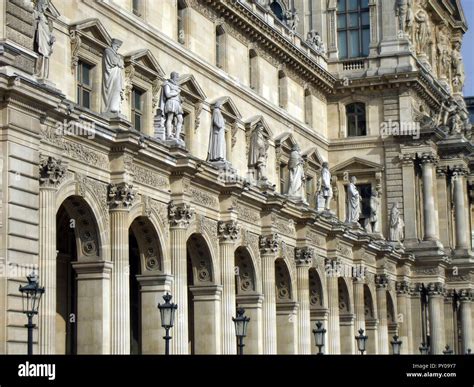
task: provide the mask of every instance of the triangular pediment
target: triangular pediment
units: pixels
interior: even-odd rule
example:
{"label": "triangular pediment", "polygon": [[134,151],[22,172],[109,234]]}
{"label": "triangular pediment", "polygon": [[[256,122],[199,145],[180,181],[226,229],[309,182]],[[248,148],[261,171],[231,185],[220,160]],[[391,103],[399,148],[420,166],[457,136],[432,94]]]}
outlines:
{"label": "triangular pediment", "polygon": [[331,169],[331,172],[335,174],[347,172],[348,173],[371,173],[380,172],[384,170],[383,166],[377,163],[376,163],[356,157],[354,157],[342,163]]}
{"label": "triangular pediment", "polygon": [[53,1],[49,1],[48,5],[47,10],[46,12],[55,19],[57,19],[60,15],[59,11],[57,9],[52,2]]}
{"label": "triangular pediment", "polygon": [[95,19],[88,19],[75,23],[70,26],[70,30],[76,32],[80,34],[82,38],[88,39],[102,46],[110,46],[112,39],[105,28],[102,24],[99,19],[93,18]]}
{"label": "triangular pediment", "polygon": [[124,60],[126,65],[129,63],[134,65],[140,69],[156,77],[164,78],[165,74],[163,70],[154,56],[152,52],[148,49],[142,49],[140,50],[134,51],[124,56]]}
{"label": "triangular pediment", "polygon": [[306,161],[314,164],[320,167],[321,167],[324,161],[320,155],[318,150],[316,147],[312,147],[302,152],[302,156]]}
{"label": "triangular pediment", "polygon": [[245,120],[245,125],[246,131],[250,132],[258,125],[256,124],[260,124],[263,126],[265,134],[269,139],[273,139],[273,134],[268,124],[265,119],[262,115],[257,115]]}
{"label": "triangular pediment", "polygon": [[180,76],[179,81],[182,91],[185,94],[196,102],[198,101],[202,101],[206,100],[206,96],[204,92],[192,74],[187,74]]}
{"label": "triangular pediment", "polygon": [[217,105],[215,104],[220,104],[222,112],[223,112],[230,116],[240,120],[242,116],[241,115],[237,107],[230,97],[228,96],[224,96],[215,100],[210,104],[212,108],[213,107]]}
{"label": "triangular pediment", "polygon": [[282,134],[281,134],[275,138],[275,146],[278,147],[284,147],[290,150],[292,149],[294,145],[298,145],[292,133],[290,132],[286,132]]}

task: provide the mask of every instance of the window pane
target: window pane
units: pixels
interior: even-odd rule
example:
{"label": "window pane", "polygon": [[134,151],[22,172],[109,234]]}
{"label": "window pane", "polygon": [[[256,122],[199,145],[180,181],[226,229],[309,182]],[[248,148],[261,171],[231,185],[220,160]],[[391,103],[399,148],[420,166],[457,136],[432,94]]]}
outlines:
{"label": "window pane", "polygon": [[79,105],[81,105],[81,88],[79,87],[77,87],[77,94],[76,98],[77,98],[76,100]]}
{"label": "window pane", "polygon": [[369,26],[370,24],[369,12],[362,12],[361,15],[361,22],[362,26]]}
{"label": "window pane", "polygon": [[359,13],[350,13],[349,16],[349,27],[358,27],[359,25]]}
{"label": "window pane", "polygon": [[79,62],[76,70],[77,82],[80,83],[81,79],[82,68],[82,64],[83,63]]}
{"label": "window pane", "polygon": [[340,59],[344,59],[348,57],[347,46],[347,42],[346,35],[347,37],[347,32],[343,31],[338,33],[338,39],[339,55]]}
{"label": "window pane", "polygon": [[349,31],[349,57],[358,57],[360,56],[359,47],[359,32],[358,30],[356,31]]}
{"label": "window pane", "polygon": [[370,30],[368,29],[364,29],[362,32],[362,55],[364,56],[368,56],[369,54],[370,35]]}
{"label": "window pane", "polygon": [[141,110],[141,101],[142,93],[136,90],[134,92],[134,97],[135,109],[140,110]]}
{"label": "window pane", "polygon": [[369,6],[369,0],[361,0],[361,8],[368,8]]}
{"label": "window pane", "polygon": [[353,136],[357,136],[356,129],[356,122],[355,117],[354,115],[350,115],[349,117],[348,115],[348,136],[352,137]]}
{"label": "window pane", "polygon": [[135,129],[139,131],[141,131],[141,116],[139,114],[135,114]]}
{"label": "window pane", "polygon": [[345,11],[346,7],[346,0],[338,0],[338,4],[337,9],[340,13],[341,12]]}
{"label": "window pane", "polygon": [[342,15],[338,15],[337,28],[342,29],[342,28],[346,28],[346,14],[340,14]]}
{"label": "window pane", "polygon": [[82,106],[88,108],[90,108],[90,93],[88,91],[84,90],[83,91],[83,95]]}
{"label": "window pane", "polygon": [[359,0],[349,0],[349,6],[348,10],[357,10],[358,8],[358,6]]}
{"label": "window pane", "polygon": [[90,85],[90,68],[88,65],[84,64],[83,63],[82,70],[83,68],[82,75],[82,83],[85,85]]}

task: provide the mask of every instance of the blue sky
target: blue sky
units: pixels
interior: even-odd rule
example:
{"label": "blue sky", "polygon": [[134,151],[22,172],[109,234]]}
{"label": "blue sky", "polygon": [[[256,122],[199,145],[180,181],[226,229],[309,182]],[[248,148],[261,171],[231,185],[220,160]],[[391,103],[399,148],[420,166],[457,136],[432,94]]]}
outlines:
{"label": "blue sky", "polygon": [[469,28],[463,40],[463,56],[465,65],[466,75],[466,81],[464,91],[464,96],[474,96],[474,0],[462,0],[462,4]]}

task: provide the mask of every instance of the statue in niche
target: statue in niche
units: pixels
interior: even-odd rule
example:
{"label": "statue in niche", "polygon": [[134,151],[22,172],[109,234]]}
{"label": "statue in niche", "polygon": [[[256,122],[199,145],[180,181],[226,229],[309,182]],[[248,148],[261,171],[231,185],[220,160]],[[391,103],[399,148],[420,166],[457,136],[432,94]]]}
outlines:
{"label": "statue in niche", "polygon": [[463,60],[461,52],[461,42],[455,42],[453,50],[451,54],[451,58],[453,73],[453,86],[454,92],[462,92],[465,80],[465,69]]}
{"label": "statue in niche", "polygon": [[225,127],[226,123],[221,111],[222,102],[218,101],[215,105],[213,109],[212,116],[212,124],[210,136],[210,142],[208,156],[208,161],[215,162],[222,161],[226,161],[226,150],[225,131]]}
{"label": "statue in niche", "polygon": [[295,34],[300,21],[296,10],[290,11],[292,10],[288,10],[285,14],[284,19],[285,23],[292,33]]}
{"label": "statue in niche", "polygon": [[251,135],[250,141],[249,156],[248,165],[249,169],[255,171],[255,178],[257,182],[267,180],[265,174],[267,162],[269,144],[264,135],[264,131],[263,124],[259,122],[256,126]]}
{"label": "statue in niche", "polygon": [[184,119],[184,112],[182,107],[181,88],[179,84],[179,74],[176,72],[172,72],[169,79],[164,82],[162,86],[161,91],[158,113],[165,121],[166,135],[166,140],[173,140],[178,142],[182,142],[181,135]]}
{"label": "statue in niche", "polygon": [[119,115],[121,112],[121,104],[124,97],[123,93],[124,89],[124,80],[123,76],[124,62],[122,56],[117,53],[123,42],[117,39],[112,39],[111,46],[105,49],[103,57],[103,85],[102,89],[103,105],[103,112],[114,115]]}
{"label": "statue in niche", "polygon": [[452,135],[457,134],[461,134],[462,132],[463,124],[461,120],[460,113],[459,109],[457,109],[449,116],[448,123],[449,133]]}
{"label": "statue in niche", "polygon": [[347,188],[347,194],[346,223],[354,224],[359,222],[361,211],[361,197],[356,185],[357,180],[355,176],[350,177],[350,182]]}
{"label": "statue in niche", "polygon": [[415,16],[414,18],[413,5],[413,0],[408,0],[407,3],[406,23],[405,31],[409,38],[411,38],[413,31],[413,27]]}
{"label": "statue in niche", "polygon": [[453,98],[448,98],[447,100],[443,101],[439,112],[437,122],[438,126],[443,127],[447,127],[448,125],[448,120],[451,114],[452,115],[458,108],[457,103],[455,102]]}
{"label": "statue in niche", "polygon": [[317,201],[318,199],[318,211],[330,211],[330,205],[333,194],[331,183],[332,178],[331,175],[328,162],[323,162],[322,166],[321,175],[319,182],[318,196]]}
{"label": "statue in niche", "polygon": [[417,54],[427,54],[428,48],[431,38],[431,34],[428,14],[423,10],[419,10],[415,17],[417,24],[416,30],[415,37],[417,48]]}
{"label": "statue in niche", "polygon": [[379,228],[380,220],[379,210],[380,208],[380,200],[379,195],[377,191],[372,191],[370,202],[370,216],[367,221],[365,228],[368,233],[380,233],[380,226]]}
{"label": "statue in niche", "polygon": [[39,79],[45,79],[49,77],[49,60],[53,52],[53,46],[56,40],[53,34],[52,24],[48,19],[46,12],[49,6],[49,0],[37,0],[35,4],[33,13],[35,34],[34,41],[34,49],[38,56],[36,63],[35,74]]}
{"label": "statue in niche", "polygon": [[295,144],[291,152],[289,161],[288,166],[290,174],[289,179],[289,183],[288,196],[300,199],[305,201],[304,194],[304,183],[305,179],[304,166],[304,160],[301,155],[299,146]]}
{"label": "statue in niche", "polygon": [[396,16],[398,17],[399,23],[399,31],[404,32],[405,32],[405,30],[407,19],[408,5],[408,1],[406,0],[397,0],[396,11]]}
{"label": "statue in niche", "polygon": [[326,53],[325,45],[318,31],[312,30],[308,32],[307,36],[306,43],[311,47],[317,52],[322,55],[325,55]]}
{"label": "statue in niche", "polygon": [[400,215],[400,211],[398,209],[398,202],[394,202],[391,209],[390,213],[389,226],[389,241],[394,242],[401,243],[404,238],[404,224],[403,220]]}

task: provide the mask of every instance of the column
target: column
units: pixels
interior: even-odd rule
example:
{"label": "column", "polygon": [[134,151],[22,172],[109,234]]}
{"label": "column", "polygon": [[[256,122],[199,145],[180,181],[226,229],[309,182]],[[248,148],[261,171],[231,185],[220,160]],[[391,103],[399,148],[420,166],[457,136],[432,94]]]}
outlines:
{"label": "column", "polygon": [[[445,339],[446,345],[448,345],[457,353],[462,353],[462,348],[459,348],[459,344],[456,339],[457,333],[457,329],[455,329],[455,321],[454,317],[456,312],[454,306],[454,299],[456,296],[456,291],[453,289],[449,289],[446,293],[444,300],[444,317],[445,335]],[[456,323],[457,321],[457,313],[456,315]]]}
{"label": "column", "polygon": [[379,321],[378,332],[378,354],[389,354],[388,341],[388,333],[387,310],[387,297],[386,293],[387,291],[388,281],[386,275],[377,275],[375,279],[376,285],[376,293],[378,316]]}
{"label": "column", "polygon": [[410,288],[408,282],[404,281],[396,283],[397,300],[398,310],[398,332],[399,338],[402,342],[401,351],[402,354],[409,354],[414,353],[412,348],[413,348],[412,338],[411,334],[412,330],[411,311],[410,296]]}
{"label": "column", "polygon": [[111,307],[110,303],[111,297],[111,275],[113,271],[113,264],[108,261],[97,261],[93,262],[75,262],[72,264],[77,276],[77,335],[80,339],[77,343],[77,355],[110,354],[111,352]]}
{"label": "column", "polygon": [[329,311],[328,318],[327,337],[328,335],[328,354],[340,354],[340,336],[339,313],[339,304],[338,281],[338,277],[336,272],[330,272],[327,277],[327,281],[328,307]]}
{"label": "column", "polygon": [[236,221],[230,221],[228,222],[219,222],[218,227],[218,233],[220,240],[221,273],[223,289],[222,294],[222,354],[236,354],[236,347],[235,328],[232,318],[236,316],[235,283],[235,242],[239,233],[239,227]]}
{"label": "column", "polygon": [[260,249],[262,269],[262,280],[264,299],[262,311],[263,325],[263,330],[264,334],[263,339],[263,354],[277,354],[277,348],[276,326],[275,277],[275,265],[276,253],[278,249],[278,236],[275,234],[267,236],[260,236]]}
{"label": "column", "polygon": [[427,288],[429,300],[428,304],[430,329],[431,347],[431,354],[442,354],[446,344],[445,342],[444,327],[444,288],[442,283],[429,283]]}
{"label": "column", "polygon": [[421,156],[422,169],[423,195],[424,233],[424,241],[433,241],[438,239],[436,231],[436,222],[437,222],[434,191],[434,169],[436,158],[433,154],[426,153]]}
{"label": "column", "polygon": [[177,205],[170,203],[168,210],[168,215],[170,226],[170,246],[171,274],[173,275],[172,294],[174,301],[178,306],[175,318],[175,324],[172,335],[173,337],[170,344],[170,350],[172,354],[188,354],[188,301],[187,297],[188,293],[187,282],[187,258],[186,241],[187,229],[194,213],[190,206],[186,204]]}
{"label": "column", "polygon": [[309,268],[313,258],[313,249],[308,247],[295,249],[296,272],[297,280],[297,292],[299,305],[298,322],[298,354],[311,354],[311,346],[310,307],[309,284]]}
{"label": "column", "polygon": [[448,219],[450,218],[451,214],[450,209],[448,209],[448,199],[447,170],[447,166],[436,166],[437,186],[437,197],[439,205],[438,208],[438,214],[439,234],[441,243],[445,246],[449,246],[450,236],[451,232]]}
{"label": "column", "polygon": [[66,168],[62,164],[60,160],[49,157],[40,161],[40,174],[39,178],[40,184],[39,199],[39,280],[41,285],[45,287],[45,292],[42,298],[38,317],[39,339],[39,348],[40,354],[55,354],[56,346],[56,260],[57,256],[56,243],[56,193],[57,187],[66,172]]}
{"label": "column", "polygon": [[355,333],[362,329],[366,330],[365,323],[365,316],[364,293],[364,279],[360,277],[353,278],[354,300],[355,324]]}
{"label": "column", "polygon": [[[418,245],[417,220],[415,215],[416,213],[417,203],[415,189],[415,176],[414,161],[416,157],[415,154],[403,154],[400,159],[401,160],[403,181],[403,202],[405,229],[405,244],[410,243]],[[412,214],[412,216],[406,216],[406,214]],[[387,211],[391,211],[389,207]]]}
{"label": "column", "polygon": [[111,354],[130,354],[130,321],[129,256],[129,247],[128,240],[129,236],[128,223],[129,210],[134,200],[134,193],[131,185],[124,183],[110,184],[108,190],[110,214],[110,228],[111,258],[113,265],[111,287],[111,298],[112,302],[111,309]]}
{"label": "column", "polygon": [[336,1],[333,1],[331,5],[328,7],[327,12],[328,39],[328,57],[331,59],[338,59],[337,36],[337,32],[336,9]]}
{"label": "column", "polygon": [[468,232],[469,228],[467,224],[466,214],[467,212],[466,200],[465,179],[466,171],[464,168],[457,166],[454,170],[452,178],[452,182],[454,189],[455,224],[456,246],[456,250],[466,251],[471,247],[468,239]]}
{"label": "column", "polygon": [[461,306],[461,324],[462,346],[462,354],[466,354],[468,350],[474,351],[473,344],[473,335],[472,310],[472,306],[473,293],[471,289],[462,289],[459,294],[460,298]]}
{"label": "column", "polygon": [[424,335],[423,320],[424,319],[422,311],[421,292],[421,284],[416,284],[410,288],[410,299],[412,322],[412,330],[411,334],[412,340],[412,354],[419,354],[419,348],[422,342],[426,342]]}

